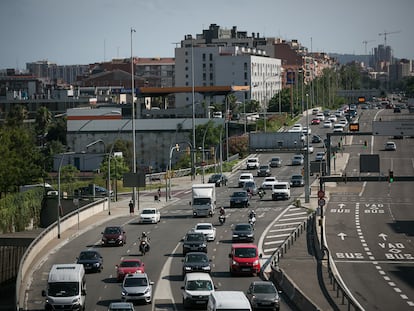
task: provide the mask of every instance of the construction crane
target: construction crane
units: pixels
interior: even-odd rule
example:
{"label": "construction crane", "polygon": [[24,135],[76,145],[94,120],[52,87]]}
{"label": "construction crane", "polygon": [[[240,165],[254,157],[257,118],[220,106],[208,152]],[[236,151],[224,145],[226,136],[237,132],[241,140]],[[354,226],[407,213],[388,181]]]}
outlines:
{"label": "construction crane", "polygon": [[400,33],[402,31],[398,31],[388,32],[384,31],[383,33],[379,33],[379,36],[384,36],[384,47],[388,46],[387,45],[387,35],[392,34]]}
{"label": "construction crane", "polygon": [[367,44],[371,42],[374,42],[376,40],[365,40],[361,42],[365,45],[365,55],[367,55]]}

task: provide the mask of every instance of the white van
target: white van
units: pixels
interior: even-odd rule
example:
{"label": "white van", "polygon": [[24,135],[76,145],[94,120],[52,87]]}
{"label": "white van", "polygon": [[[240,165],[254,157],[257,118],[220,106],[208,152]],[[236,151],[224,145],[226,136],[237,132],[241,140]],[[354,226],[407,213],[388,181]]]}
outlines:
{"label": "white van", "polygon": [[84,266],[81,264],[54,264],[49,273],[47,289],[42,291],[42,296],[46,297],[45,308],[47,310],[60,310],[64,308],[72,310],[85,310],[86,292],[86,283]]}
{"label": "white van", "polygon": [[243,291],[216,291],[210,294],[207,306],[207,311],[225,311],[229,310],[248,311],[252,311],[249,301],[245,295]]}

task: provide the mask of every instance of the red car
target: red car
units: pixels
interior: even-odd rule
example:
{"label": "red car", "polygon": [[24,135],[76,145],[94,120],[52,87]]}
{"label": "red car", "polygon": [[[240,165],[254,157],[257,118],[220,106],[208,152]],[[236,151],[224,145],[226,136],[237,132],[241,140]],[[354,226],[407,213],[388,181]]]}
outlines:
{"label": "red car", "polygon": [[118,226],[110,226],[105,228],[105,229],[102,233],[102,238],[101,242],[102,246],[121,246],[125,245],[126,241],[126,233],[122,227]]}
{"label": "red car", "polygon": [[311,125],[319,125],[320,123],[320,119],[316,118],[313,118],[311,121]]}
{"label": "red car", "polygon": [[230,265],[229,269],[231,275],[240,274],[246,274],[259,275],[261,267],[260,260],[263,254],[259,254],[257,246],[251,243],[237,243],[233,244],[232,243],[231,252],[229,255],[230,261]]}
{"label": "red car", "polygon": [[117,280],[118,282],[123,281],[124,277],[128,274],[139,273],[144,273],[145,271],[145,264],[139,259],[129,258],[127,259],[122,259],[119,265],[116,265],[117,273]]}

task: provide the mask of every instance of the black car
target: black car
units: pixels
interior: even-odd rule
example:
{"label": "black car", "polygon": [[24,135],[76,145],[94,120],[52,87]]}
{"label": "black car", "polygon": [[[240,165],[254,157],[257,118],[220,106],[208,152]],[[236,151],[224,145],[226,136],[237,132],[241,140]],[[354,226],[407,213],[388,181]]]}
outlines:
{"label": "black car", "polygon": [[183,243],[183,255],[185,255],[190,252],[202,252],[207,253],[207,242],[206,238],[204,234],[200,232],[188,232],[184,238]]}
{"label": "black car", "polygon": [[311,143],[318,143],[322,142],[322,138],[321,137],[317,135],[313,135],[312,138]]}
{"label": "black car", "polygon": [[238,191],[234,192],[233,193],[230,197],[230,208],[235,207],[248,207],[249,205],[249,197],[247,191],[243,190],[242,191]]}
{"label": "black car", "polygon": [[189,252],[182,261],[183,263],[182,271],[183,277],[186,273],[193,272],[201,272],[210,273],[211,271],[211,261],[208,257],[206,253],[202,252]]}
{"label": "black car", "polygon": [[223,174],[214,174],[209,178],[208,183],[213,183],[218,187],[222,186],[222,185],[226,186],[228,181],[228,177]]}
{"label": "black car", "polygon": [[261,165],[258,170],[257,172],[257,176],[260,177],[267,177],[271,175],[271,173],[270,166],[268,165]]}
{"label": "black car", "polygon": [[280,310],[280,299],[279,294],[274,284],[270,281],[253,281],[250,285],[247,291],[246,295],[250,303],[253,310],[269,310],[276,311]]}
{"label": "black car", "polygon": [[122,227],[118,226],[109,226],[105,228],[105,229],[102,233],[102,237],[101,244],[104,246],[121,246],[125,245],[126,241],[126,233]]}
{"label": "black car", "polygon": [[77,264],[81,264],[83,265],[86,272],[101,272],[103,269],[103,258],[99,252],[94,250],[84,250],[86,251],[81,251],[78,257],[77,258]]}
{"label": "black car", "polygon": [[240,223],[235,225],[233,229],[232,240],[234,242],[253,242],[254,240],[254,230],[253,226],[248,223]]}
{"label": "black car", "polygon": [[300,187],[304,186],[304,177],[301,175],[292,175],[291,178],[290,183],[291,187]]}

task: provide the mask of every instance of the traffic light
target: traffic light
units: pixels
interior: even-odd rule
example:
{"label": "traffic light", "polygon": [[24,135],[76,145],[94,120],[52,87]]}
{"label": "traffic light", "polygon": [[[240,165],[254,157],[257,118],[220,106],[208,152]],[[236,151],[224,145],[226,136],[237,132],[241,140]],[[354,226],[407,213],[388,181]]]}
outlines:
{"label": "traffic light", "polygon": [[392,183],[394,180],[394,176],[393,171],[390,170],[389,173],[388,179],[389,183]]}
{"label": "traffic light", "polygon": [[366,148],[368,143],[367,142],[365,139],[364,144],[365,149]]}

